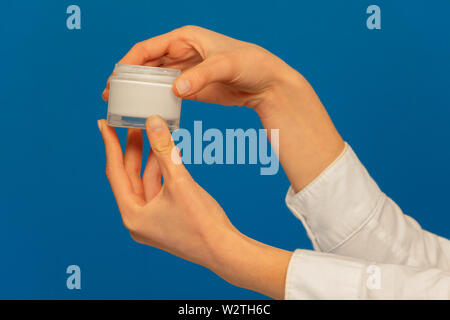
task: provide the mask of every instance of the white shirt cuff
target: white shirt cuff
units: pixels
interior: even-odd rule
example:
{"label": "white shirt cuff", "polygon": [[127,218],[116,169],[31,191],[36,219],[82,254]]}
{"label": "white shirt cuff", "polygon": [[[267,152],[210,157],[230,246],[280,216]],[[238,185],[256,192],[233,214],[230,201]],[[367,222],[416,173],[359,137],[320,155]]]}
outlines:
{"label": "white shirt cuff", "polygon": [[286,279],[285,296],[285,300],[318,299],[361,299],[360,294],[361,283],[364,279],[363,270],[365,270],[364,265],[360,262],[350,258],[340,259],[335,256],[330,254],[298,249],[293,253],[288,267]]}
{"label": "white shirt cuff", "polygon": [[339,157],[312,182],[296,195],[290,186],[286,196],[286,204],[294,215],[301,220],[313,244],[315,250],[327,252],[332,251],[349,239],[369,221],[372,213],[382,204],[385,196],[363,166],[350,146],[346,143],[343,151]]}

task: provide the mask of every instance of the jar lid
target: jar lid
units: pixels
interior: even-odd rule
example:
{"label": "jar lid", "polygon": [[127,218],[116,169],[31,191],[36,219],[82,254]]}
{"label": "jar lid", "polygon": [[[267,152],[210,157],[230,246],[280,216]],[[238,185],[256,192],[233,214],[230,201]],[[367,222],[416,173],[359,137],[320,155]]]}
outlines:
{"label": "jar lid", "polygon": [[156,75],[173,77],[177,78],[181,71],[177,69],[164,68],[156,67],[151,67],[138,65],[116,64],[115,66],[114,73],[118,74],[123,73],[145,75]]}

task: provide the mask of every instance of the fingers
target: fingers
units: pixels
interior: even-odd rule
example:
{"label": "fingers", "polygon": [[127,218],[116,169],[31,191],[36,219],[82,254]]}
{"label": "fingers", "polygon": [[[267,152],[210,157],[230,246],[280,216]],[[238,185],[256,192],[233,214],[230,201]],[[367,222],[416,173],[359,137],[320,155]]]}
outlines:
{"label": "fingers", "polygon": [[124,166],[121,147],[116,133],[113,127],[108,126],[105,120],[99,120],[98,123],[100,131],[104,140],[107,164],[106,165],[106,173],[121,213],[128,212],[130,208],[135,205],[133,194],[133,188]]}
{"label": "fingers", "polygon": [[[169,36],[170,32],[138,43],[134,45],[131,49],[118,63],[121,64],[140,65],[149,64],[152,66],[159,66],[159,58],[163,57],[167,52],[170,42]],[[103,99],[108,102],[110,81],[111,75],[108,79],[106,87],[102,94]]]}
{"label": "fingers", "polygon": [[230,56],[222,54],[208,58],[199,64],[185,71],[175,80],[173,88],[175,94],[180,97],[187,98],[199,92],[211,83],[230,82],[236,78],[235,68]]}
{"label": "fingers", "polygon": [[[125,64],[155,66],[165,65],[164,58],[173,59],[173,62],[166,65],[174,68],[190,67],[194,62],[198,64],[199,58],[204,59],[212,46],[211,38],[224,37],[224,36],[197,26],[185,26],[180,28],[135,44],[131,49],[118,63]],[[179,58],[187,53],[191,48],[199,54],[187,58],[195,61],[184,61],[185,63],[178,64]],[[108,102],[110,78],[109,76],[106,87],[102,94],[104,100]]]}
{"label": "fingers", "polygon": [[[210,39],[223,35],[221,35],[197,26],[185,26],[161,35],[145,40],[134,45],[130,51],[119,61],[119,64],[126,64],[143,65],[150,62],[152,66],[156,64],[157,61],[162,62],[161,58],[179,58],[180,54],[185,54],[187,49],[193,48],[201,55],[203,59],[206,57],[206,47],[211,47]],[[164,57],[169,54],[172,57]]]}
{"label": "fingers", "polygon": [[142,179],[145,193],[145,198],[147,202],[151,201],[159,192],[161,188],[161,171],[159,166],[158,161],[152,150],[149,155],[147,162]]}
{"label": "fingers", "polygon": [[170,42],[170,37],[171,33],[167,33],[136,43],[128,53],[119,61],[119,64],[125,64],[142,65],[148,61],[158,59],[164,56],[167,52]]}
{"label": "fingers", "polygon": [[141,178],[142,154],[143,143],[143,139],[141,130],[135,129],[128,129],[127,138],[127,143],[125,151],[124,162],[124,166],[130,180],[134,193],[144,199],[144,189],[143,184]]}
{"label": "fingers", "polygon": [[174,145],[169,129],[163,119],[160,116],[154,115],[147,119],[146,128],[147,133],[150,143],[151,149],[157,160],[165,182],[177,177],[190,176],[181,161],[178,150]]}

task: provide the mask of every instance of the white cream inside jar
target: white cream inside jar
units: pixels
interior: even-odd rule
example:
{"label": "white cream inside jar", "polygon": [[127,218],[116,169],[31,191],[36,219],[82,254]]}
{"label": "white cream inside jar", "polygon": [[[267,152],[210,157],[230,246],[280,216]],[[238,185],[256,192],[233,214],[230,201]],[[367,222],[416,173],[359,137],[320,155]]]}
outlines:
{"label": "white cream inside jar", "polygon": [[114,70],[114,74],[110,80],[110,85],[108,105],[107,123],[112,126],[135,128],[145,129],[145,122],[148,117],[155,114],[160,115],[166,122],[171,131],[175,130],[179,128],[181,108],[181,99],[174,94],[172,90],[172,86],[174,81],[182,71],[174,69],[141,66],[133,65],[117,64]]}

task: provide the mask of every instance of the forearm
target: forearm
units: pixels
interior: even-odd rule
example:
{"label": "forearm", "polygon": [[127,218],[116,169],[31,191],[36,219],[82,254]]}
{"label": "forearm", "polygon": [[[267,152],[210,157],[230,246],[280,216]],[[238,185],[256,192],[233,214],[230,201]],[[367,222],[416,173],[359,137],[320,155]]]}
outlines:
{"label": "forearm", "polygon": [[210,263],[206,266],[225,280],[234,285],[264,294],[275,299],[284,299],[286,275],[292,252],[269,246],[247,237],[236,230],[232,232],[227,231],[221,232],[216,232],[210,238],[211,258]]}
{"label": "forearm", "polygon": [[[255,109],[259,116],[263,125],[267,130],[274,129],[279,129],[279,160],[291,183],[294,191],[298,192],[317,177],[342,151],[344,147],[344,143],[319,99],[310,85],[298,72],[290,68],[276,81],[278,82]],[[271,141],[272,145],[276,141]]]}
{"label": "forearm", "polygon": [[[280,128],[279,143],[280,161],[292,185],[287,197],[287,203],[290,209],[303,223],[317,250],[387,263],[404,264],[422,267],[432,267],[449,268],[449,248],[447,240],[425,231],[410,217],[405,215],[395,203],[384,195],[350,147],[344,152],[345,144],[335,128],[316,94],[306,81],[296,72],[286,74],[260,104],[255,109],[259,115],[265,128]],[[329,165],[341,155],[336,165]],[[325,174],[316,179],[323,171]],[[315,179],[314,185],[309,183]],[[328,166],[330,170],[324,171]]]}
{"label": "forearm", "polygon": [[[295,191],[300,191],[313,180],[330,164],[337,158],[344,148],[345,144],[335,128],[322,104],[312,88],[303,77],[291,68],[286,68],[284,75],[260,103],[254,107],[266,129],[279,129],[279,159]],[[249,238],[236,231],[232,233],[227,232],[223,234],[216,232],[212,238],[212,262],[208,267],[217,274],[234,285],[256,291],[276,299],[284,299],[285,293],[286,275],[292,252],[287,251],[266,245]],[[268,138],[272,137],[268,131]],[[277,141],[271,141],[272,145]]]}

